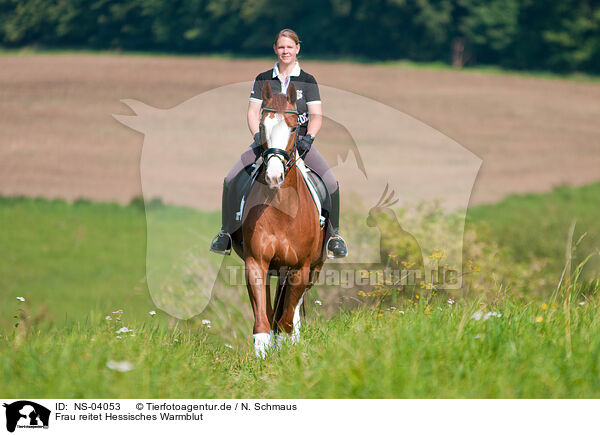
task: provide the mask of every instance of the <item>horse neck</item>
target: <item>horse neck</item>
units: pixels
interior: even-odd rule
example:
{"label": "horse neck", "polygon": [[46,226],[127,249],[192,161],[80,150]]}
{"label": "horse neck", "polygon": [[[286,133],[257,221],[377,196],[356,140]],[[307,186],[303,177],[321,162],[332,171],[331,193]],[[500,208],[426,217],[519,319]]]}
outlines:
{"label": "horse neck", "polygon": [[[289,170],[286,174],[284,181],[281,186],[274,195],[267,193],[267,197],[265,199],[267,204],[272,205],[276,205],[276,207],[285,210],[297,210],[299,195],[299,172],[295,164]],[[292,194],[291,189],[295,192]]]}

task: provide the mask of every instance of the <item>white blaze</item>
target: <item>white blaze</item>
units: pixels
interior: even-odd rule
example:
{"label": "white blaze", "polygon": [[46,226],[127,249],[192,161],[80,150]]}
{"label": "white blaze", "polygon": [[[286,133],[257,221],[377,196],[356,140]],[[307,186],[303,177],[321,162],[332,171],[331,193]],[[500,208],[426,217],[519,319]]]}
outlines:
{"label": "white blaze", "polygon": [[[269,148],[276,148],[284,150],[286,149],[290,136],[290,129],[286,123],[282,114],[275,114],[274,117],[267,116],[264,121],[265,131],[267,142]],[[266,172],[266,182],[272,187],[279,187],[283,181],[284,177],[284,165],[281,158],[274,156],[269,159]]]}

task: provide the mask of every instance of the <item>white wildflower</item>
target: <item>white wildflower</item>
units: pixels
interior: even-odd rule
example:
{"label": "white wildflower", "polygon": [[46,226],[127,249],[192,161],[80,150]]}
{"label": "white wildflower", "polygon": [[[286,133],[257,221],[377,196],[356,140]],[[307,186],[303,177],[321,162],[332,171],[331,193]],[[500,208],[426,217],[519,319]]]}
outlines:
{"label": "white wildflower", "polygon": [[152,310],[154,311],[150,311],[149,314],[152,316],[156,315],[156,311]]}
{"label": "white wildflower", "polygon": [[112,317],[108,315],[105,317],[105,320],[109,321],[112,320]]}
{"label": "white wildflower", "polygon": [[496,312],[487,312],[483,318],[484,322],[485,321],[492,317],[498,317],[498,318],[502,317],[502,315]]}
{"label": "white wildflower", "polygon": [[455,301],[451,298],[449,298],[447,302],[447,303],[451,305],[455,303]]}
{"label": "white wildflower", "polygon": [[581,306],[585,305],[585,301],[581,301],[583,302],[579,302],[580,307]]}
{"label": "white wildflower", "polygon": [[315,304],[319,305],[320,307],[322,304],[323,303],[319,300],[315,300]]}
{"label": "white wildflower", "polygon": [[224,344],[224,346],[228,348],[233,349],[233,346],[229,344]]}
{"label": "white wildflower", "polygon": [[22,302],[25,302],[25,298],[23,297],[17,297],[15,298]]}
{"label": "white wildflower", "polygon": [[121,372],[126,372],[132,370],[133,370],[134,367],[132,363],[128,361],[119,361],[109,360],[106,364],[106,365],[109,369]]}
{"label": "white wildflower", "polygon": [[135,331],[128,329],[130,328],[124,327],[123,327],[118,330],[114,332],[118,334],[121,333],[133,332],[132,333]]}
{"label": "white wildflower", "polygon": [[482,319],[483,315],[483,312],[479,311],[476,311],[471,317],[471,319],[478,321]]}

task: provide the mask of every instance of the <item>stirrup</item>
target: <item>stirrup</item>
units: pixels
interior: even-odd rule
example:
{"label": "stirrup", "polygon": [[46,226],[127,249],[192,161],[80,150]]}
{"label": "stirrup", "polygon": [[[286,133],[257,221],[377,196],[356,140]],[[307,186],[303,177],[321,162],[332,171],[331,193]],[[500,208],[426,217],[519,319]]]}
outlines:
{"label": "stirrup", "polygon": [[[232,238],[230,234],[221,230],[212,240],[211,242],[210,251],[213,252],[224,255],[231,255],[231,249],[233,245]],[[219,250],[214,248],[214,246],[215,242],[222,236],[227,236],[229,239],[228,247],[224,250]]]}
{"label": "stirrup", "polygon": [[[344,239],[338,234],[335,234],[329,238],[327,242],[326,248],[327,252],[327,257],[332,259],[337,258],[345,258],[348,254],[347,244],[346,243]],[[342,243],[346,248],[346,254],[342,256],[335,256],[329,249],[329,243],[333,240],[340,240]]]}

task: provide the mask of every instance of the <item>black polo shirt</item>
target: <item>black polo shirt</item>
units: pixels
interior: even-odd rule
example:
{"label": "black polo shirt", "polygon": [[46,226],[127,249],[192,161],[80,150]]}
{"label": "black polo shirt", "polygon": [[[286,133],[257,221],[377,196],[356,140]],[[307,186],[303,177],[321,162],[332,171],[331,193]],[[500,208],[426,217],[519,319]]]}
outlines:
{"label": "black polo shirt", "polygon": [[305,135],[309,119],[308,114],[308,106],[312,104],[321,104],[320,96],[317,82],[313,76],[300,69],[297,62],[285,84],[279,80],[279,73],[277,63],[274,68],[257,75],[252,86],[250,97],[250,101],[262,102],[262,89],[265,82],[269,82],[273,92],[286,93],[290,83],[294,83],[297,90],[297,98],[296,107],[298,114],[299,135]]}

